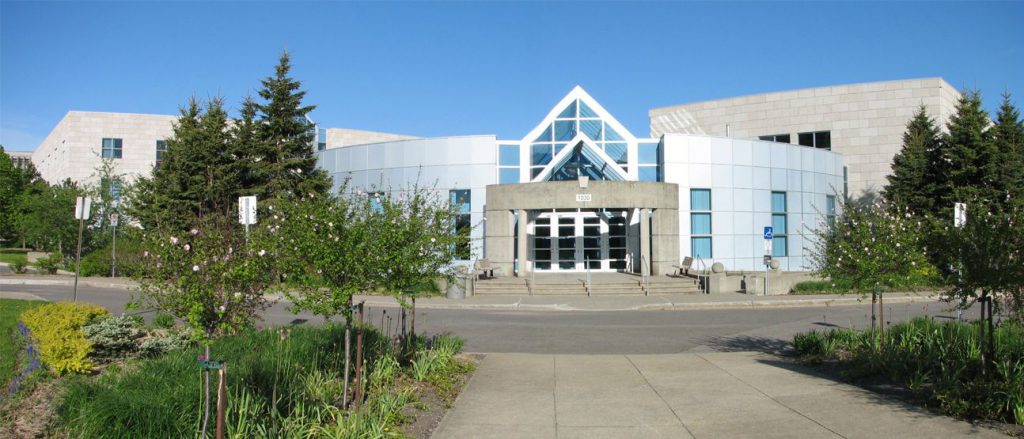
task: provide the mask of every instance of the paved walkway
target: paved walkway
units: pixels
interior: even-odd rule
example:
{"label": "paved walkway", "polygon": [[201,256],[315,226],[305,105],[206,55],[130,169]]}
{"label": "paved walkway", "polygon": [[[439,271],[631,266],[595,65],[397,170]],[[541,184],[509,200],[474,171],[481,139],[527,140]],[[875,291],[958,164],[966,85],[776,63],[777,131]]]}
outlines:
{"label": "paved walkway", "polygon": [[763,354],[742,352],[657,355],[567,355],[489,354],[435,432],[435,439],[492,437],[513,438],[660,438],[876,438],[885,437],[912,438],[961,437],[1000,438],[1002,434],[921,410],[855,387],[814,376],[808,371]]}

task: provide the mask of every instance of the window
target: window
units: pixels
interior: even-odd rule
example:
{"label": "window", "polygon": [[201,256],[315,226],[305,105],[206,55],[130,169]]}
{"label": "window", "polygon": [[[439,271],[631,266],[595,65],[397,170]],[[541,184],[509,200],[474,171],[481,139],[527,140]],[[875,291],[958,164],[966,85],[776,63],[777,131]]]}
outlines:
{"label": "window", "polygon": [[661,181],[660,168],[659,164],[661,153],[661,143],[652,143],[642,142],[638,144],[638,162],[639,166],[638,171],[639,177],[639,181],[645,181],[656,182]]}
{"label": "window", "polygon": [[520,163],[520,144],[498,144],[498,184],[506,184],[519,183]]}
{"label": "window", "polygon": [[164,157],[167,152],[167,144],[165,140],[156,140],[156,164],[159,166],[164,159]]}
{"label": "window", "polygon": [[326,129],[321,128],[317,130],[317,150],[322,151],[326,149],[326,142],[327,138]]}
{"label": "window", "polygon": [[759,136],[759,140],[767,141],[783,143],[791,143],[791,136],[788,134],[776,134],[774,135],[765,135]]}
{"label": "window", "polygon": [[826,198],[826,208],[825,212],[827,224],[830,226],[835,226],[836,212],[835,196],[827,195]]}
{"label": "window", "polygon": [[457,243],[454,250],[456,260],[470,260],[470,254],[471,206],[471,190],[450,190],[450,203],[457,210],[454,233],[461,238]]}
{"label": "window", "polygon": [[690,194],[691,226],[691,256],[703,258],[712,258],[712,252],[711,193],[711,189],[691,189]]}
{"label": "window", "polygon": [[102,138],[102,148],[101,157],[107,159],[122,159],[122,139],[116,138]]}
{"label": "window", "polygon": [[772,243],[772,256],[779,257],[784,257],[788,255],[787,244],[787,216],[786,211],[787,207],[786,192],[771,192],[771,199],[773,236]]}
{"label": "window", "polygon": [[798,141],[800,145],[812,147],[820,149],[830,150],[831,148],[830,131],[822,131],[818,132],[798,133]]}

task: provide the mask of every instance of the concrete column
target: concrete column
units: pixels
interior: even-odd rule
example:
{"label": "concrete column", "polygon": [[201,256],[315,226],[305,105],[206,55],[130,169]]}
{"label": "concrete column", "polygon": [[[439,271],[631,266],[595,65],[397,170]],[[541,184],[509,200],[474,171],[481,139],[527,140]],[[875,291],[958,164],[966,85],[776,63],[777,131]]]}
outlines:
{"label": "concrete column", "polygon": [[641,273],[644,275],[651,275],[650,268],[652,263],[651,258],[651,245],[650,214],[650,208],[641,208],[639,220],[640,226],[640,248],[641,260],[635,262],[642,264],[641,265]]}
{"label": "concrete column", "polygon": [[495,274],[508,276],[513,274],[514,260],[514,242],[515,236],[513,232],[514,224],[514,216],[512,210],[485,210],[487,226],[485,232],[485,238],[487,244],[485,257],[491,262],[495,269]]}
{"label": "concrete column", "polygon": [[679,240],[679,209],[667,208],[660,208],[653,211],[651,231],[651,255],[651,269],[653,275],[667,274],[674,271],[673,265],[678,265],[680,261]]}
{"label": "concrete column", "polygon": [[518,265],[517,276],[523,277],[525,275],[529,272],[528,251],[528,237],[527,233],[528,219],[528,210],[524,209],[518,209],[518,232],[517,236],[518,240],[517,244],[518,258],[519,262]]}

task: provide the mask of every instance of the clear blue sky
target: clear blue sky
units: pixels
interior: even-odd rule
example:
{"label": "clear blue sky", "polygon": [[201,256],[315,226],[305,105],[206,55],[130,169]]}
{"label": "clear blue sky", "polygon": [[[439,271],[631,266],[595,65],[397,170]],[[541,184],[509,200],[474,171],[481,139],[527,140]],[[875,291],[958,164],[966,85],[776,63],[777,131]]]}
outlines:
{"label": "clear blue sky", "polygon": [[647,111],[653,107],[781,90],[870,81],[941,76],[957,87],[981,88],[987,108],[994,109],[1003,90],[1013,93],[1018,104],[1024,103],[1024,3],[1008,3],[415,3],[192,3],[73,3],[1,1],[0,6],[0,143],[12,150],[32,150],[68,110],[173,114],[189,96],[222,95],[234,111],[245,94],[253,94],[285,48],[293,55],[294,77],[302,81],[309,103],[318,105],[312,116],[322,125],[419,135],[497,134],[500,138],[519,139],[574,85],[580,84],[637,135],[648,134]]}

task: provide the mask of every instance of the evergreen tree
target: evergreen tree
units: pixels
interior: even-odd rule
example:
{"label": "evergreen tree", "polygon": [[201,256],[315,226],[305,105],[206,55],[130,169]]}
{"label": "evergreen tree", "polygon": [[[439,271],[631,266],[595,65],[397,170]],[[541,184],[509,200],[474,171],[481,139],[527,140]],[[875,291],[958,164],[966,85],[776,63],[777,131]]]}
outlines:
{"label": "evergreen tree", "polygon": [[181,115],[174,127],[173,136],[167,140],[167,151],[160,166],[156,167],[151,178],[141,178],[136,184],[131,197],[132,202],[127,210],[146,227],[168,227],[185,229],[197,220],[209,215],[230,215],[239,192],[240,177],[233,171],[235,159],[232,155],[232,143],[222,99],[214,98],[202,110],[198,101],[194,97],[181,111]]}
{"label": "evergreen tree", "polygon": [[944,178],[939,178],[939,199],[941,204],[935,207],[940,218],[951,218],[953,205],[957,201],[976,198],[992,201],[1000,198],[997,185],[1000,155],[993,144],[991,134],[988,128],[990,121],[988,114],[983,109],[979,91],[968,91],[962,95],[956,106],[956,112],[947,124],[948,132],[944,137],[940,155],[941,161],[932,165]]}
{"label": "evergreen tree", "polygon": [[919,215],[933,212],[935,195],[935,184],[929,158],[934,155],[938,147],[939,131],[927,113],[926,108],[922,105],[907,125],[907,129],[903,136],[903,145],[901,151],[894,157],[892,174],[887,177],[888,183],[883,191],[883,195],[890,206],[904,207],[914,214]]}
{"label": "evergreen tree", "polygon": [[255,158],[263,150],[259,134],[257,117],[259,110],[258,104],[253,100],[251,96],[247,96],[243,101],[240,111],[240,118],[235,119],[231,131],[231,155],[233,159],[232,173],[239,183],[239,195],[255,195],[258,182],[269,179],[269,175]]}
{"label": "evergreen tree", "polygon": [[291,67],[289,54],[285,52],[281,56],[274,75],[263,80],[259,94],[266,102],[259,106],[261,118],[258,124],[259,139],[253,174],[256,178],[254,192],[261,199],[282,199],[309,193],[325,193],[331,186],[330,179],[324,171],[316,167],[316,158],[314,154],[315,127],[306,117],[316,106],[301,104],[306,92],[300,90],[301,83],[288,76]]}
{"label": "evergreen tree", "polygon": [[990,130],[992,134],[992,140],[999,156],[998,167],[997,189],[1015,199],[1024,198],[1024,124],[1020,119],[1019,112],[1012,102],[1008,93],[1004,93],[1002,103],[997,113],[995,124]]}

